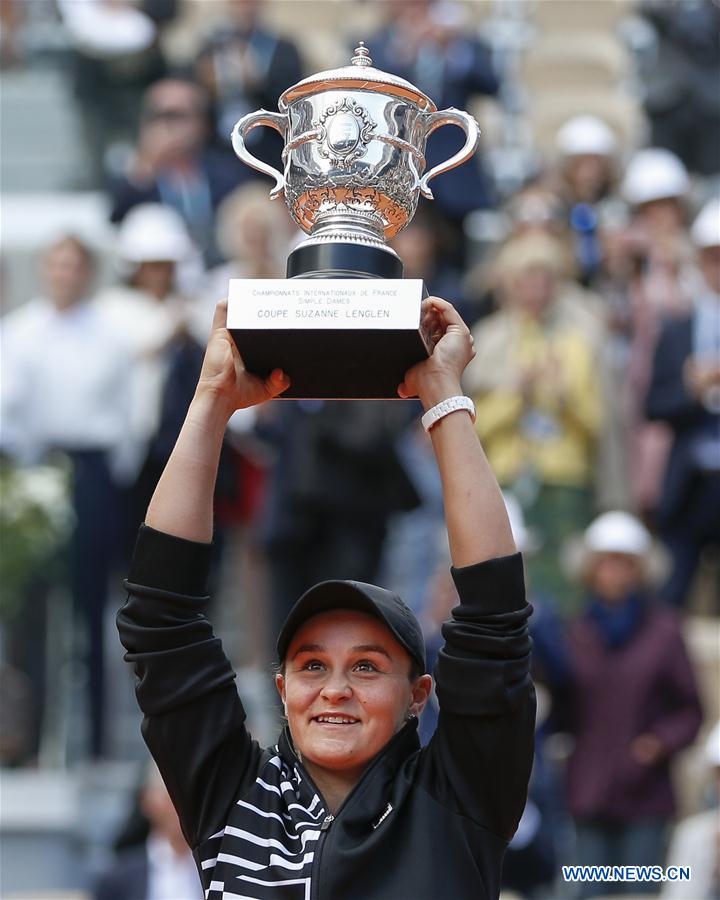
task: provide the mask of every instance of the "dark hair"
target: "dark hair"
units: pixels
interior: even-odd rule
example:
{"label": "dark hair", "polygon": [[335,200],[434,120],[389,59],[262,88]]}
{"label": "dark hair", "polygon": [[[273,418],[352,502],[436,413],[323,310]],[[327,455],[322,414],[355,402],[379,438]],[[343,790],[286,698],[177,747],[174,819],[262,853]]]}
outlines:
{"label": "dark hair", "polygon": [[207,87],[195,78],[191,71],[186,69],[177,69],[168,73],[148,86],[142,98],[141,118],[145,117],[150,107],[157,88],[170,84],[179,84],[193,91],[195,95],[195,105],[197,113],[209,121],[211,102]]}
{"label": "dark hair", "polygon": [[425,674],[423,669],[417,661],[411,657],[411,664],[409,672],[409,679],[411,683],[416,681],[421,675]]}

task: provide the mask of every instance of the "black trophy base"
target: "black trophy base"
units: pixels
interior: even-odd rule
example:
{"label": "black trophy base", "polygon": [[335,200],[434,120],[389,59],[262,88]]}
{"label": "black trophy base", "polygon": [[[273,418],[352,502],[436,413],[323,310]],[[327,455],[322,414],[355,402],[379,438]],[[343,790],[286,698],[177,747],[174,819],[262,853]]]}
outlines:
{"label": "black trophy base", "polygon": [[309,328],[305,330],[232,330],[233,335],[247,370],[266,378],[274,368],[282,368],[291,379],[291,387],[282,394],[282,398],[353,399],[398,399],[397,389],[409,368],[430,355],[419,330],[314,330]]}
{"label": "black trophy base", "polygon": [[286,274],[288,278],[368,278],[401,279],[403,275],[403,264],[399,257],[392,253],[374,246],[339,242],[327,242],[323,243],[298,246],[288,257]]}
{"label": "black trophy base", "polygon": [[398,399],[397,389],[409,367],[429,357],[431,342],[421,326],[421,305],[428,292],[420,280],[403,280],[403,264],[396,255],[370,245],[328,243],[297,247],[288,257],[287,279],[230,281],[228,325],[248,371],[266,378],[274,368],[281,368],[291,378],[291,386],[281,397],[291,399]]}

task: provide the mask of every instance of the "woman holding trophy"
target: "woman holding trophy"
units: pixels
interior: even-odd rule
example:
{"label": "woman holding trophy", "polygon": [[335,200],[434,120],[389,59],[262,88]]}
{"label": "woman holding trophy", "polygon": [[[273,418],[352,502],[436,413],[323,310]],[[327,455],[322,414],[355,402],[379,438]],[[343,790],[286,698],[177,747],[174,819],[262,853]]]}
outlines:
{"label": "woman holding trophy", "polygon": [[460,379],[474,353],[470,333],[450,303],[431,297],[424,306],[435,346],[430,357],[409,369],[397,390],[401,398],[419,397],[442,479],[448,533],[459,604],[443,627],[445,642],[434,676],[441,712],[434,738],[422,749],[417,736],[417,720],[431,689],[420,625],[399,597],[380,587],[352,581],[323,582],[307,591],[296,603],[278,637],[276,683],[288,720],[274,748],[262,749],[248,733],[231,666],[203,613],[213,526],[212,496],[223,433],[231,413],[280,396],[291,381],[277,368],[265,380],[248,372],[226,327],[226,304],[218,305],[200,379],[181,434],[148,509],[127,583],[129,598],[117,617],[121,638],[137,676],[137,697],[144,714],[143,733],[173,799],[208,898],[387,900],[479,900],[498,896],[503,853],[522,813],[532,758],[535,698],[528,671],[530,647],[521,557],[516,551],[500,491],[475,434],[472,402],[461,396]]}

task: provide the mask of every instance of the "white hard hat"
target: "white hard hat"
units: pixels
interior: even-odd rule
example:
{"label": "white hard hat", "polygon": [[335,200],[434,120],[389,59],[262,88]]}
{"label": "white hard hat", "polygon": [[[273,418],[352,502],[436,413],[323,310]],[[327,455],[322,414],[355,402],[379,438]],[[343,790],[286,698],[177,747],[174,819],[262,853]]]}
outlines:
{"label": "white hard hat", "polygon": [[586,530],[584,536],[585,543],[589,551],[593,553],[621,553],[643,557],[651,547],[652,541],[651,535],[640,521],[630,514],[623,511],[612,511],[603,514],[596,518]]}
{"label": "white hard hat", "polygon": [[613,156],[617,149],[617,143],[615,135],[610,127],[598,117],[590,115],[579,115],[568,120],[559,130],[556,136],[556,146],[560,153],[565,156],[591,154],[603,156]]}
{"label": "white hard hat", "polygon": [[621,192],[625,200],[634,206],[661,199],[682,197],[689,191],[690,185],[689,175],[682,161],[670,151],[660,148],[651,148],[639,151],[629,163],[621,188]]}
{"label": "white hard hat", "polygon": [[58,0],[58,7],[65,27],[74,43],[83,49],[87,55],[103,59],[129,55],[147,50],[157,37],[157,27],[150,16],[128,4],[113,4],[88,0],[79,4],[76,0]]}
{"label": "white hard hat", "polygon": [[125,261],[132,263],[167,261],[180,262],[188,258],[193,252],[194,248],[182,217],[174,210],[160,204],[147,203],[139,205],[130,210],[122,221],[118,230],[118,255]]}
{"label": "white hard hat", "polygon": [[561,559],[566,572],[572,579],[583,579],[591,566],[595,555],[603,553],[618,553],[637,557],[643,561],[646,582],[652,586],[658,586],[664,582],[670,572],[670,560],[667,552],[651,535],[642,523],[635,516],[620,510],[603,513],[593,521],[583,534],[571,538],[564,546]]}
{"label": "white hard hat", "polygon": [[720,195],[709,200],[703,207],[693,224],[690,233],[693,242],[698,248],[720,247]]}

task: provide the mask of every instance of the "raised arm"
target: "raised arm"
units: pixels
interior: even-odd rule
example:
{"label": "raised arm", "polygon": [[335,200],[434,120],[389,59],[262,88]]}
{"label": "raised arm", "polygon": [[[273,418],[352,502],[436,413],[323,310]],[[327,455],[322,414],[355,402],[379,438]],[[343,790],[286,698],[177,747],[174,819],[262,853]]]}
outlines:
{"label": "raised arm", "polygon": [[144,716],[142,732],[175,804],[188,843],[194,848],[211,836],[221,825],[237,791],[253,773],[261,751],[245,729],[245,714],[235,687],[235,673],[205,615],[213,522],[212,507],[214,486],[225,425],[235,409],[250,406],[275,396],[290,383],[276,371],[265,382],[246,372],[226,327],[226,303],[218,305],[197,390],[175,448],[157,487],[139,535],[126,585],[129,597],[117,617],[119,633],[137,677],[136,694]]}
{"label": "raised arm", "polygon": [[[443,485],[446,519],[453,565],[452,573],[460,602],[441,629],[445,640],[434,674],[440,714],[436,733],[424,752],[421,778],[426,779],[427,788],[440,804],[452,807],[496,836],[500,846],[512,836],[522,813],[532,761],[535,710],[534,693],[529,673],[530,642],[526,622],[530,610],[525,601],[522,561],[516,549],[500,489],[485,456],[468,412],[456,411],[439,420],[430,431]],[[426,409],[449,397],[461,394],[460,377],[474,354],[471,335],[451,304],[431,297],[427,313],[434,322],[437,341],[432,356],[409,371],[399,390],[400,396],[418,395]]]}
{"label": "raised arm", "polygon": [[226,327],[227,301],[221,301],[217,307],[198,385],[176,444],[151,500],[144,523],[156,530],[189,540],[206,543],[211,541],[213,530],[213,494],[224,433],[230,417],[237,409],[250,407],[274,398],[289,386],[289,378],[277,369],[265,381],[246,371],[234,342]]}
{"label": "raised arm", "polygon": [[[446,520],[453,566],[460,567],[515,553],[516,549],[502,496],[496,479],[485,456],[469,413],[461,410],[445,416],[432,427],[430,434],[442,481]],[[451,304],[438,298],[429,298],[426,302],[426,313],[437,342],[430,358],[409,370],[398,391],[401,397],[418,396],[426,411],[445,399],[462,394],[461,377],[465,368],[474,356],[473,341],[470,331]]]}

